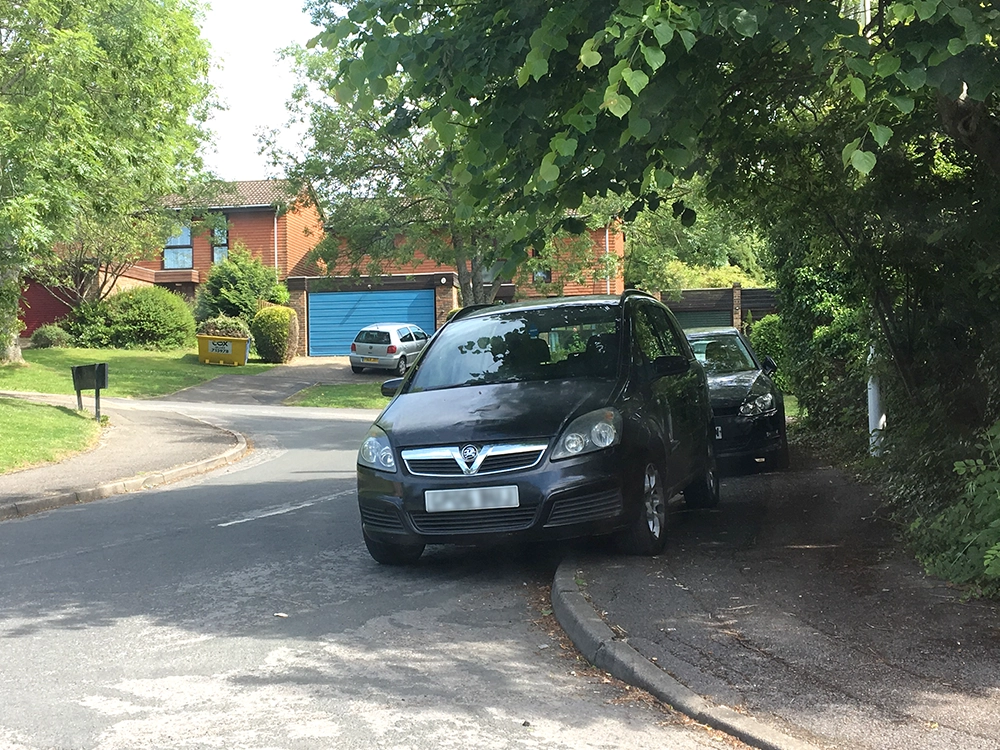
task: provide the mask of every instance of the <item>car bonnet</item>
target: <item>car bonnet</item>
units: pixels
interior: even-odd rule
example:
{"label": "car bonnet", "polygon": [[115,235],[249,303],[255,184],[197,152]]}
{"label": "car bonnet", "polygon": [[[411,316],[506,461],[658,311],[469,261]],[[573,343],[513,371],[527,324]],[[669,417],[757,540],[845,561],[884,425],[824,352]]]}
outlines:
{"label": "car bonnet", "polygon": [[573,418],[594,409],[608,405],[618,386],[613,380],[583,378],[572,380],[519,382],[463,386],[437,390],[401,394],[390,403],[377,422],[388,434],[397,447],[444,445],[468,442],[498,442],[527,439],[551,439]]}

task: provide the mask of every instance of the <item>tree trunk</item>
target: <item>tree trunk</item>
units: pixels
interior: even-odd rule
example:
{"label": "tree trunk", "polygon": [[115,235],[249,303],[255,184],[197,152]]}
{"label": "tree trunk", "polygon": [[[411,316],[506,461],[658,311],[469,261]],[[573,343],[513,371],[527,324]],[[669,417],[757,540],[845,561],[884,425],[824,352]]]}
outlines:
{"label": "tree trunk", "polygon": [[960,144],[983,161],[996,175],[1000,176],[1000,124],[991,114],[985,103],[971,100],[964,94],[956,101],[941,96],[938,100],[938,112],[945,131]]}
{"label": "tree trunk", "polygon": [[0,365],[24,362],[18,338],[22,325],[18,319],[20,297],[22,290],[22,280],[20,272],[14,267],[0,267]]}

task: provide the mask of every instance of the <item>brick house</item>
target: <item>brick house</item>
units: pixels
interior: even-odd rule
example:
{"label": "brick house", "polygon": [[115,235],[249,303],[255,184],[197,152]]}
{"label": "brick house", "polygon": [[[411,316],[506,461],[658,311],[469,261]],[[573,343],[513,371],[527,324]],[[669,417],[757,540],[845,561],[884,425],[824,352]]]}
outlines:
{"label": "brick house", "polygon": [[[139,285],[161,285],[192,300],[199,284],[205,280],[213,264],[219,262],[228,255],[229,248],[240,242],[261,262],[276,269],[280,279],[317,272],[306,258],[323,236],[323,223],[316,205],[308,201],[294,202],[295,195],[285,180],[257,180],[227,183],[208,207],[198,207],[225,216],[228,230],[211,231],[185,227],[168,241],[156,258],[140,262],[124,273],[116,287],[123,288]],[[41,285],[30,280],[20,302],[22,321],[26,324],[22,335],[29,336],[40,325],[54,322],[70,313],[70,308]],[[183,208],[174,198],[167,201],[169,207]]]}
{"label": "brick house", "polygon": [[[299,354],[313,356],[342,355],[349,353],[351,343],[359,328],[378,322],[409,322],[431,332],[442,324],[451,310],[459,306],[459,281],[455,267],[437,262],[418,253],[410,262],[397,266],[378,278],[351,276],[347,266],[330,269],[329,275],[290,277],[285,280],[291,295],[290,305],[298,312],[300,324]],[[550,284],[562,284],[562,295],[619,294],[625,289],[622,273],[624,250],[624,236],[619,227],[610,226],[590,232],[594,267],[605,267],[606,255],[616,255],[615,272],[608,277],[586,273],[583,280],[560,279],[558,271],[543,270],[535,272],[538,280]],[[501,286],[496,299],[508,302],[516,298],[544,296],[545,292],[536,289],[526,271],[512,282]]]}

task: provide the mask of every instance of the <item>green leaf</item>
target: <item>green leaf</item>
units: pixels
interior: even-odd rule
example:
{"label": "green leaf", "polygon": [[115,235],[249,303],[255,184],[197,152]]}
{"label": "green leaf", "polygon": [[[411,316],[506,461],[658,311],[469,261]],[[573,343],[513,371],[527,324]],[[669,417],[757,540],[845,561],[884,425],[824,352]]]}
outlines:
{"label": "green leaf", "polygon": [[952,38],[948,44],[948,52],[954,56],[959,54],[967,48],[967,43],[964,39],[958,38]]}
{"label": "green leaf", "polygon": [[622,73],[622,78],[635,95],[639,95],[649,82],[649,78],[643,71],[626,68]]}
{"label": "green leaf", "polygon": [[859,138],[852,141],[845,146],[842,152],[842,160],[845,167],[849,164],[852,155],[859,147],[861,139]]}
{"label": "green leaf", "polygon": [[602,58],[601,54],[595,49],[596,45],[595,40],[591,38],[585,41],[581,47],[580,60],[581,64],[586,67],[593,67],[597,65],[601,62]]}
{"label": "green leaf", "polygon": [[858,149],[851,156],[851,164],[860,174],[868,175],[876,164],[877,160],[875,154]]}
{"label": "green leaf", "polygon": [[670,23],[664,20],[659,22],[654,26],[653,31],[654,35],[659,43],[661,47],[666,46],[672,40],[675,29]]}
{"label": "green leaf", "polygon": [[540,179],[546,182],[554,183],[558,180],[560,173],[559,167],[554,164],[555,157],[552,153],[548,153],[543,159],[538,172]]}
{"label": "green leaf", "polygon": [[642,50],[645,61],[654,72],[660,68],[666,61],[666,55],[660,48],[647,45],[643,45]]}
{"label": "green leaf", "polygon": [[851,76],[849,79],[850,88],[852,93],[858,101],[863,102],[865,101],[867,92],[864,82],[859,78]]}
{"label": "green leaf", "polygon": [[901,72],[897,72],[896,77],[908,88],[912,90],[917,90],[925,85],[927,76],[925,68],[920,67],[907,71]]}
{"label": "green leaf", "polygon": [[888,98],[891,103],[896,106],[898,110],[904,114],[908,114],[914,110],[915,103],[913,98],[904,96],[890,96]]}
{"label": "green leaf", "polygon": [[614,115],[621,118],[631,109],[632,103],[630,98],[619,92],[617,86],[609,86],[606,91],[603,106]]}
{"label": "green leaf", "polygon": [[647,135],[651,129],[651,124],[649,120],[645,118],[637,116],[634,115],[629,118],[628,131],[635,139],[640,139]]}
{"label": "green leaf", "polygon": [[573,138],[569,138],[562,136],[555,136],[550,143],[550,147],[559,154],[563,156],[569,157],[575,154],[578,143],[577,139]]}
{"label": "green leaf", "polygon": [[876,74],[881,78],[886,78],[896,73],[900,67],[900,59],[894,55],[885,55],[880,57],[876,64],[875,69]]}
{"label": "green leaf", "polygon": [[873,123],[869,123],[869,130],[879,147],[884,147],[893,134],[893,130],[891,128]]}
{"label": "green leaf", "polygon": [[736,16],[733,22],[734,27],[738,33],[745,37],[749,38],[755,36],[759,29],[757,17],[745,9]]}
{"label": "green leaf", "polygon": [[681,213],[680,220],[683,227],[691,227],[696,223],[697,213],[693,208],[688,207]]}
{"label": "green leaf", "polygon": [[410,25],[409,20],[401,16],[397,16],[393,22],[393,26],[396,31],[401,34],[405,34],[409,31]]}
{"label": "green leaf", "polygon": [[686,30],[682,30],[678,32],[678,34],[684,44],[687,51],[690,52],[698,40],[692,32]]}

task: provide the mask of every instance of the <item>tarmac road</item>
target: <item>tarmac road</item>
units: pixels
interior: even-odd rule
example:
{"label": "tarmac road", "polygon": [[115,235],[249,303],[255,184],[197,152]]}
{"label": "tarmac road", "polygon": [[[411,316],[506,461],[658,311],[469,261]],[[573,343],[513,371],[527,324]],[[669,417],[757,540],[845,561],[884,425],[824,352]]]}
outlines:
{"label": "tarmac road", "polygon": [[[1000,625],[997,602],[963,602],[959,591],[926,577],[895,541],[890,527],[876,517],[877,499],[845,473],[795,454],[790,472],[729,476],[723,483],[723,503],[713,512],[674,513],[667,552],[655,558],[623,558],[598,545],[588,545],[559,565],[552,596],[560,623],[590,662],[645,689],[702,721],[762,748],[867,748],[882,750],[999,750],[1000,739]],[[139,405],[101,400],[107,410],[121,409],[109,443],[98,450],[99,463],[83,457],[61,465],[21,472],[21,500],[75,470],[84,485],[89,473],[111,465],[124,444],[133,455],[156,454],[156,440],[183,428],[199,438],[172,440],[172,451],[190,450],[189,467],[219,451],[242,455],[237,435],[225,430],[241,407],[274,404],[311,383],[383,379],[376,373],[354,376],[343,362],[304,359],[253,378],[233,373],[159,401]],[[0,481],[0,512],[4,506],[3,489],[13,484],[9,476]],[[161,413],[159,426],[144,422],[146,413]],[[352,414],[353,419],[371,419],[375,414]],[[156,477],[155,465],[142,470]]]}

